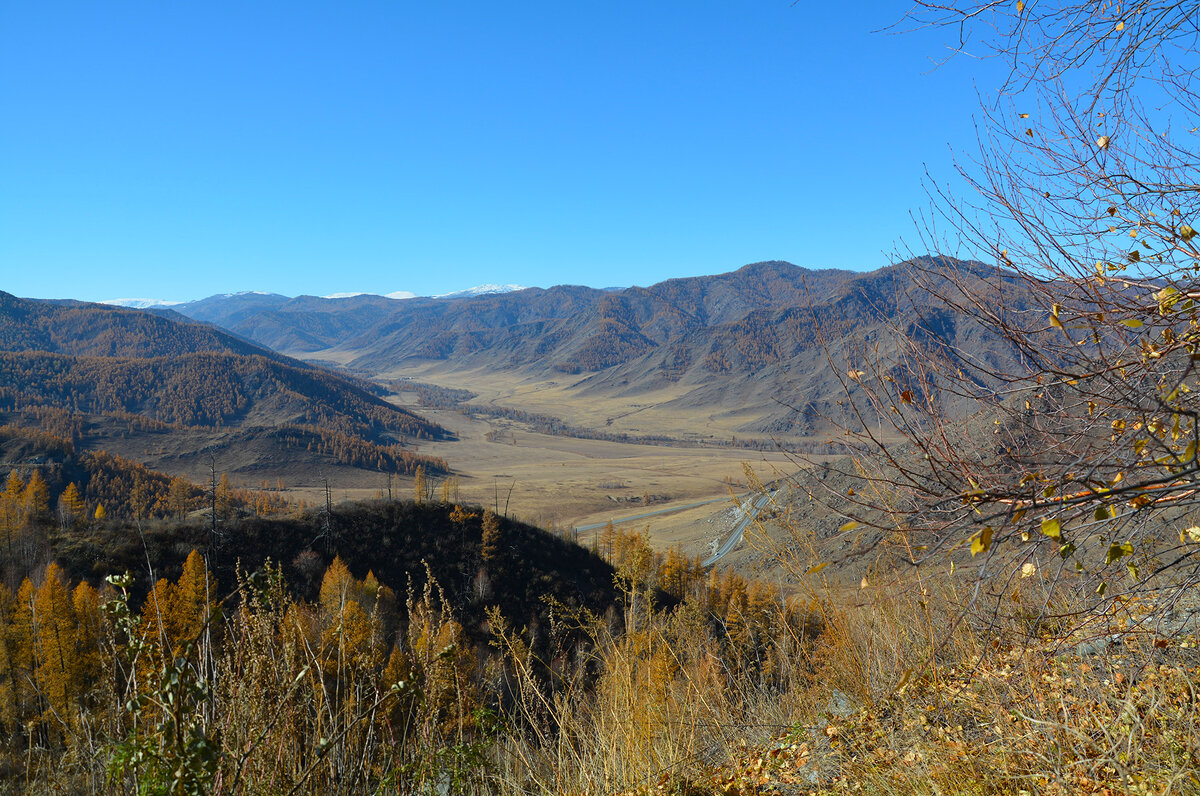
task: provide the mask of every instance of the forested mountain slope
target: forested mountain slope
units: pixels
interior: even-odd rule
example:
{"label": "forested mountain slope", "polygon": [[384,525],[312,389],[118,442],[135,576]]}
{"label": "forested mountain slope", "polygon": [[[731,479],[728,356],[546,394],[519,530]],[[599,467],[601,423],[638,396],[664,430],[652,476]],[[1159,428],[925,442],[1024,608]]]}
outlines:
{"label": "forested mountain slope", "polygon": [[28,300],[0,291],[0,351],[41,351],[84,356],[129,357],[175,356],[188,353],[213,352],[278,357],[268,350],[214,327],[190,322],[186,317],[167,311],[153,313],[90,303]]}
{"label": "forested mountain slope", "polygon": [[[331,463],[374,470],[410,472],[421,463],[440,470],[446,465],[403,450],[406,440],[438,438],[447,434],[439,426],[382,400],[366,384],[271,352],[223,331],[170,313],[153,313],[80,303],[25,300],[0,292],[0,413],[8,423],[44,428],[85,447],[117,447],[128,456],[147,462],[151,449],[175,448],[179,460],[253,446],[258,452],[240,465],[260,472],[277,459],[295,464],[300,452],[314,464]],[[137,436],[155,435],[139,448]]]}

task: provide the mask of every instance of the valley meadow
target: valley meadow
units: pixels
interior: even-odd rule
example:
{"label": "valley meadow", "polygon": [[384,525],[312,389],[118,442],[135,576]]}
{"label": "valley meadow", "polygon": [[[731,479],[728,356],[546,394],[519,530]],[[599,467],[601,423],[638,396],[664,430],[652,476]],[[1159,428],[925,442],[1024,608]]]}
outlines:
{"label": "valley meadow", "polygon": [[[687,512],[689,518],[699,512],[705,517],[724,508],[734,493],[744,493],[743,463],[750,463],[758,470],[792,472],[796,467],[783,452],[719,447],[701,447],[667,444],[637,444],[551,435],[532,431],[519,422],[501,418],[472,418],[454,410],[429,410],[411,402],[412,395],[402,393],[391,400],[407,408],[418,408],[422,415],[457,434],[458,440],[422,442],[416,452],[449,460],[458,478],[461,501],[499,509],[549,528],[562,530],[710,501],[719,503]],[[484,383],[472,382],[473,389],[484,391],[476,401],[562,416],[574,422],[593,421],[604,408],[591,406],[578,399],[564,403],[564,391],[552,387],[514,383],[495,377]],[[639,527],[672,527],[671,542],[701,548],[709,541],[706,521],[695,523],[694,533],[685,528],[681,535],[668,511],[635,524]],[[646,412],[640,425],[621,429],[640,434],[667,434],[679,427],[653,425],[656,413]],[[447,378],[446,386],[457,386]]]}

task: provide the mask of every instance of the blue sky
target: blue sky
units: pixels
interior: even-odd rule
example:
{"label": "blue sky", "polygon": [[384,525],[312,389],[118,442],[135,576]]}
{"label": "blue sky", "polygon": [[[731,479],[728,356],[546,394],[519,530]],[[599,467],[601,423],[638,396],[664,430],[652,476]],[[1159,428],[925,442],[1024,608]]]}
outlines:
{"label": "blue sky", "polygon": [[101,299],[134,296],[184,300],[237,289],[320,295],[345,291],[441,293],[481,283],[627,285],[728,270],[762,259],[785,259],[808,267],[877,268],[913,229],[910,211],[924,204],[924,169],[951,177],[952,148],[971,150],[977,81],[990,86],[980,62],[962,58],[931,72],[946,33],[878,34],[905,13],[906,3],[673,2],[201,3],[0,2],[0,289],[26,296]]}

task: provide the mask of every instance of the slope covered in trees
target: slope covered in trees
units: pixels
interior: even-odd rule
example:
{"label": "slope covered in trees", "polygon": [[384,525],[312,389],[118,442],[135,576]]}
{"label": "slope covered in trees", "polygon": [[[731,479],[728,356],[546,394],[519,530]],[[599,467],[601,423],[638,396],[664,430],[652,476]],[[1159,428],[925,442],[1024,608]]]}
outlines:
{"label": "slope covered in trees", "polygon": [[85,356],[140,357],[176,356],[195,352],[215,352],[278,357],[268,350],[216,328],[187,321],[185,317],[171,313],[151,313],[117,307],[77,302],[57,302],[22,299],[0,290],[0,351],[42,351]]}
{"label": "slope covered in trees", "polygon": [[[354,468],[410,474],[420,464],[439,472],[446,464],[405,449],[409,441],[445,436],[441,427],[382,400],[367,383],[287,358],[219,330],[175,316],[78,303],[31,301],[0,293],[0,414],[7,423],[42,429],[84,447],[99,448],[121,442],[122,449],[133,455],[174,438],[180,462],[200,455],[202,446],[211,457],[254,438],[260,454],[252,465],[259,473],[275,459],[342,465]],[[236,430],[237,437],[213,437],[213,430]]]}
{"label": "slope covered in trees", "polygon": [[328,429],[379,440],[391,433],[394,437],[431,438],[442,433],[437,426],[392,405],[329,372],[278,362],[259,356],[201,353],[149,358],[79,357],[38,352],[0,353],[0,409],[47,405],[79,412],[101,414],[119,412],[141,415],[166,424],[215,426],[238,425],[253,421],[323,425]]}

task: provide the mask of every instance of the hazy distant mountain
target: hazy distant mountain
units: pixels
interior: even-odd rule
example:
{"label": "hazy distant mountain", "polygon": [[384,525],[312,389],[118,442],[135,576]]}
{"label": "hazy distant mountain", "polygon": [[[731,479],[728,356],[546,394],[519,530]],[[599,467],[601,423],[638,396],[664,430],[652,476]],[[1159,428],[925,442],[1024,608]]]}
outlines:
{"label": "hazy distant mountain", "polygon": [[[529,367],[565,373],[597,372],[656,353],[689,351],[688,359],[703,360],[710,352],[695,351],[705,339],[725,325],[741,321],[753,313],[808,305],[809,301],[823,302],[834,288],[860,275],[845,271],[810,271],[780,261],[750,265],[728,274],[669,280],[650,287],[608,291],[576,286],[564,286],[466,298],[451,304],[428,301],[406,305],[356,336],[340,340],[328,339],[329,347],[343,355],[353,353],[353,366],[377,373],[413,360],[451,360],[460,365],[514,368]],[[254,339],[261,339],[243,326],[232,327]]]}
{"label": "hazy distant mountain", "polygon": [[338,298],[303,296],[291,298],[274,294],[264,295],[237,294],[232,296],[216,296],[176,306],[173,310],[194,319],[217,325],[275,350],[291,353],[307,353],[327,348],[335,341],[355,336],[388,317],[413,301],[430,301],[430,299],[413,299],[402,301],[366,293]]}
{"label": "hazy distant mountain", "polygon": [[278,351],[304,355],[327,348],[365,332],[378,323],[398,312],[411,302],[443,302],[473,297],[506,293],[525,289],[516,285],[484,285],[436,297],[419,297],[409,291],[397,291],[384,296],[362,292],[333,294],[321,297],[311,296],[288,297],[277,294],[259,293],[224,294],[174,305],[171,309],[193,319],[215,324]]}

